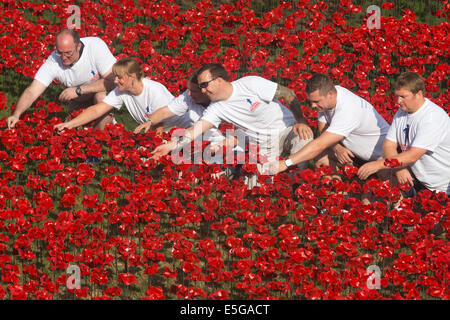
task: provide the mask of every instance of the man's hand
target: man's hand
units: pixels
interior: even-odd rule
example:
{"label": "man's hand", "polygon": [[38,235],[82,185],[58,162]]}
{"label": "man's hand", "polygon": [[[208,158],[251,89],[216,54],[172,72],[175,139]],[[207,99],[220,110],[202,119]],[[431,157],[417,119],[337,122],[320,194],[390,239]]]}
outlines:
{"label": "man's hand", "polygon": [[177,144],[177,142],[175,141],[171,141],[167,143],[159,146],[156,148],[151,152],[152,156],[151,159],[156,160],[163,156],[167,155],[169,152],[176,148]]}
{"label": "man's hand", "polygon": [[263,164],[263,165],[261,169],[261,174],[268,175],[274,175],[284,171],[287,170],[287,166],[285,164],[284,160],[277,160],[275,161],[270,162]]}
{"label": "man's hand", "polygon": [[375,173],[384,168],[383,161],[384,163],[384,158],[380,160],[372,161],[365,164],[359,168],[358,173],[358,177],[363,180],[367,179],[369,176]]}
{"label": "man's hand", "polygon": [[68,101],[78,97],[77,93],[76,92],[76,88],[74,87],[70,87],[72,88],[67,88],[60,94],[59,99],[61,101]]}
{"label": "man's hand", "polygon": [[54,125],[53,129],[58,131],[58,133],[59,133],[65,130],[66,129],[70,129],[74,128],[68,123],[70,122],[63,122],[65,123],[61,123]]}
{"label": "man's hand", "polygon": [[333,146],[333,150],[337,159],[339,163],[344,164],[353,164],[353,162],[352,158],[354,158],[355,157],[353,153],[348,149],[340,144],[337,144],[334,148]]}
{"label": "man's hand", "polygon": [[313,132],[312,130],[307,124],[303,123],[298,123],[293,126],[294,135],[295,134],[299,135],[301,139],[306,140],[312,138],[313,138]]}
{"label": "man's hand", "polygon": [[141,124],[135,128],[134,133],[135,134],[137,134],[140,133],[143,129],[146,134],[149,130],[152,124],[152,121],[148,121],[142,124]]}
{"label": "man's hand", "polygon": [[399,170],[395,173],[399,183],[402,184],[408,182],[409,185],[412,186],[414,185],[414,180],[411,174],[408,169],[404,168]]}
{"label": "man's hand", "polygon": [[12,115],[11,116],[7,118],[7,125],[9,129],[12,128],[14,128],[16,124],[19,120],[19,117]]}

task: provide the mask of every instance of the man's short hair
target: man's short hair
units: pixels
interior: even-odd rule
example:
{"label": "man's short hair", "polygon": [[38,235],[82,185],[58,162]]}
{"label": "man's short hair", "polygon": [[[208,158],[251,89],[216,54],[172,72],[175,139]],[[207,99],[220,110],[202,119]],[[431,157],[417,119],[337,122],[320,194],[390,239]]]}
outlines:
{"label": "man's short hair", "polygon": [[122,76],[125,74],[129,75],[134,74],[136,74],[136,79],[141,80],[144,74],[143,69],[140,63],[134,59],[128,57],[120,60],[115,63],[112,67],[112,73],[116,76]]}
{"label": "man's short hair", "polygon": [[399,76],[394,84],[394,90],[399,90],[403,88],[408,90],[412,92],[413,94],[417,94],[420,90],[423,93],[425,93],[425,82],[423,78],[418,74],[416,72],[408,71],[399,75]]}
{"label": "man's short hair", "polygon": [[321,74],[315,74],[307,81],[305,90],[308,95],[317,90],[319,90],[319,92],[321,96],[325,96],[329,91],[336,92],[337,92],[335,87],[333,83],[329,77],[325,75]]}
{"label": "man's short hair", "polygon": [[199,70],[198,69],[196,70],[190,75],[188,79],[188,83],[191,83],[195,85],[198,85],[198,81],[197,77],[199,73],[198,72]]}
{"label": "man's short hair", "polygon": [[213,78],[219,78],[219,77],[227,81],[229,81],[229,77],[228,73],[224,67],[221,64],[217,63],[210,63],[202,66],[198,71],[197,75],[199,75],[205,71],[209,71],[211,74]]}
{"label": "man's short hair", "polygon": [[71,29],[65,28],[67,29],[63,29],[57,33],[56,38],[57,39],[60,35],[64,34],[68,34],[71,35],[74,41],[75,45],[78,45],[80,42],[80,36],[79,32],[75,29]]}

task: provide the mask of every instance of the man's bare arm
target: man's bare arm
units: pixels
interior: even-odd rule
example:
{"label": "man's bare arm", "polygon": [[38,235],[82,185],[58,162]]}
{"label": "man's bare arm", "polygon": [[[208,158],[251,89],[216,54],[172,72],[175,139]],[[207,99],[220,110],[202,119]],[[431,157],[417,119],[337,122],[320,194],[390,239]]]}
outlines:
{"label": "man's bare arm", "polygon": [[[90,84],[81,85],[80,87],[82,95],[86,94],[102,92],[111,91],[115,87],[114,82],[115,77],[111,70],[106,73],[106,74],[96,81]],[[62,91],[59,97],[59,100],[64,101],[68,101],[72,99],[79,97],[76,92],[76,87],[69,87]]]}
{"label": "man's bare arm", "polygon": [[[396,172],[402,174],[403,169],[416,161],[428,151],[422,148],[412,147],[408,150],[399,154],[397,151],[397,143],[386,139],[383,146],[383,158],[375,161],[369,162],[363,165],[358,171],[358,176],[362,179],[367,179],[367,177],[383,169],[389,168],[384,165],[385,159],[394,159],[398,160],[401,164],[401,166],[394,169],[398,171]],[[400,181],[401,184],[405,181]]]}
{"label": "man's bare arm", "polygon": [[187,144],[188,144],[197,137],[208,130],[214,127],[214,125],[208,121],[204,120],[199,120],[192,126],[187,129],[184,134],[181,138],[179,137],[159,146],[152,151],[152,158],[157,159],[167,154],[174,149],[178,147],[182,147]]}
{"label": "man's bare arm", "polygon": [[313,140],[307,144],[300,150],[294,154],[288,157],[293,161],[294,165],[307,160],[313,159],[319,155],[323,151],[327,148],[337,143],[344,138],[342,136],[334,133],[324,132],[317,138]]}
{"label": "man's bare arm", "polygon": [[46,89],[46,86],[37,80],[33,80],[33,81],[24,91],[19,98],[17,102],[15,110],[11,116],[7,120],[8,128],[13,128],[18,121],[20,117]]}
{"label": "man's bare arm", "polygon": [[114,81],[115,77],[113,73],[111,68],[107,73],[104,74],[101,78],[94,82],[90,84],[80,86],[82,94],[91,93],[95,93],[105,91],[111,91],[115,86]]}

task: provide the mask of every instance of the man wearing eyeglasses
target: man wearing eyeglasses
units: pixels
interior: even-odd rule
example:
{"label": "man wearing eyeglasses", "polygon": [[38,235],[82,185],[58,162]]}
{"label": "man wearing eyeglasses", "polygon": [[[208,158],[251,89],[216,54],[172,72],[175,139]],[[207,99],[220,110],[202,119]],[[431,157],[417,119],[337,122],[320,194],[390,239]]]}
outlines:
{"label": "man wearing eyeglasses", "polygon": [[[68,102],[68,106],[69,112],[84,107],[95,104],[103,100],[107,91],[111,90],[114,86],[114,78],[111,71],[112,66],[116,60],[102,39],[95,37],[90,37],[80,38],[79,33],[73,29],[63,29],[56,36],[56,49],[39,69],[32,83],[24,91],[17,102],[16,107],[13,113],[7,120],[8,128],[14,128],[20,117],[55,79],[67,87],[59,96],[60,101]],[[112,116],[108,113],[96,122],[95,127],[103,130],[104,125],[112,121]]]}
{"label": "man wearing eyeglasses", "polygon": [[[212,102],[206,110],[202,118],[189,128],[181,139],[174,139],[167,144],[158,147],[152,152],[155,158],[167,154],[172,150],[188,143],[204,132],[214,127],[218,127],[222,121],[234,124],[235,128],[242,131],[244,135],[248,137],[250,141],[260,146],[261,155],[265,155],[268,161],[273,161],[278,155],[295,153],[313,139],[313,133],[303,117],[299,102],[293,91],[272,81],[256,76],[248,76],[229,83],[228,73],[221,64],[213,63],[203,66],[198,72],[197,80],[202,91]],[[280,103],[279,98],[284,98],[288,109]],[[306,168],[307,162],[297,164],[302,169]],[[260,172],[263,167],[259,166]],[[254,184],[250,182],[249,187]]]}

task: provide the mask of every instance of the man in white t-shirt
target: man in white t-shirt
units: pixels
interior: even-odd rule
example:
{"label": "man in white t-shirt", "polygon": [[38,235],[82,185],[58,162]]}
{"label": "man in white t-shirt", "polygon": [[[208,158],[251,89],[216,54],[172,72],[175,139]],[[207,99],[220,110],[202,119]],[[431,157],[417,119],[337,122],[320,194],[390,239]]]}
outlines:
{"label": "man in white t-shirt", "polygon": [[367,163],[359,169],[358,175],[363,178],[385,168],[384,159],[397,159],[401,166],[394,170],[399,183],[407,183],[419,190],[425,188],[432,191],[440,191],[450,194],[450,120],[448,114],[440,107],[424,97],[425,87],[424,81],[416,72],[405,72],[399,76],[394,86],[395,93],[398,98],[399,109],[394,117],[393,121],[384,143],[382,159]]}
{"label": "man in white t-shirt", "polygon": [[[106,92],[113,89],[114,83],[114,77],[111,72],[111,67],[117,61],[101,38],[93,37],[81,38],[76,30],[72,29],[64,29],[57,34],[56,39],[56,49],[39,69],[32,83],[24,90],[17,103],[16,108],[12,115],[7,119],[8,128],[14,128],[20,117],[55,79],[67,87],[59,96],[59,100],[68,102],[70,112],[82,106],[87,106],[98,103],[106,96]],[[107,114],[98,121],[96,125],[97,128],[103,128],[105,124],[112,122],[112,116]]]}
{"label": "man in white t-shirt", "polygon": [[318,110],[320,136],[309,143],[301,150],[284,161],[275,162],[271,167],[272,174],[283,171],[292,165],[304,161],[316,158],[316,166],[323,165],[334,165],[337,161],[343,164],[359,165],[365,162],[378,159],[382,156],[382,148],[385,137],[389,129],[389,125],[374,108],[369,102],[342,87],[334,85],[327,75],[316,74],[307,81],[306,92],[313,109]]}
{"label": "man in white t-shirt", "polygon": [[[198,72],[197,80],[202,91],[212,102],[206,110],[202,118],[189,128],[181,139],[173,139],[167,144],[158,147],[152,152],[155,158],[168,154],[171,150],[189,143],[198,136],[211,128],[219,126],[222,121],[231,123],[249,139],[260,147],[260,154],[267,157],[266,161],[272,161],[284,153],[290,154],[299,150],[313,137],[313,133],[303,117],[299,103],[295,95],[291,90],[276,83],[257,76],[244,77],[232,82],[228,82],[228,73],[221,64],[212,63],[203,66]],[[289,108],[281,104],[278,98],[283,98]],[[306,162],[298,165],[303,169],[307,166]]]}

